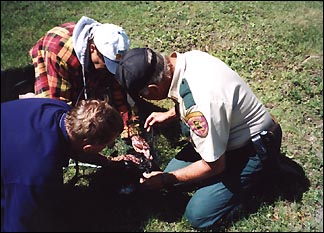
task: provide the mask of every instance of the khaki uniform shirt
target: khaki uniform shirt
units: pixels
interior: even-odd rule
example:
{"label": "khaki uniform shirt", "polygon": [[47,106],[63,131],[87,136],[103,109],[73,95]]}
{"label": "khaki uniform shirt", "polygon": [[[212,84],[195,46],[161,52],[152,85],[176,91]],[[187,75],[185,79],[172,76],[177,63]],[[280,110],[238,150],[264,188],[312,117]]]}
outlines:
{"label": "khaki uniform shirt", "polygon": [[176,109],[187,130],[187,134],[197,151],[205,161],[210,162],[216,161],[225,151],[239,148],[245,145],[250,139],[254,135],[272,126],[273,122],[270,114],[257,98],[242,78],[221,60],[204,52],[194,50],[183,54],[175,52],[170,55],[177,58],[176,66],[168,96],[177,102]]}

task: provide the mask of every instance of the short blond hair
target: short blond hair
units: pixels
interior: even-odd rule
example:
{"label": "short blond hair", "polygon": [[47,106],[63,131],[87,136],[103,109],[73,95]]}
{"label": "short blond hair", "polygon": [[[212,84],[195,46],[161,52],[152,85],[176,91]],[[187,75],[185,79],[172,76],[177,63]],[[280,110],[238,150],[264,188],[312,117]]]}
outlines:
{"label": "short blond hair", "polygon": [[65,121],[66,126],[74,139],[97,145],[103,145],[110,141],[113,138],[117,136],[122,132],[123,128],[123,121],[118,111],[108,104],[108,99],[102,100],[91,99],[89,100],[82,100],[74,107],[68,112]]}

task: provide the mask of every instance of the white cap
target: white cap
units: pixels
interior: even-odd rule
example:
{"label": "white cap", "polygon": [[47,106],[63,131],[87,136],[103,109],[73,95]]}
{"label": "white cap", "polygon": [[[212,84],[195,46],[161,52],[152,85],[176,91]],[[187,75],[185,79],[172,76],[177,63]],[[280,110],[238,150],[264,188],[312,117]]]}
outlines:
{"label": "white cap", "polygon": [[99,51],[104,57],[105,64],[109,71],[113,74],[115,74],[117,69],[118,64],[121,57],[129,48],[130,45],[130,41],[124,29],[116,25],[112,24],[101,24],[103,25],[96,26],[94,32],[93,37],[94,43]]}

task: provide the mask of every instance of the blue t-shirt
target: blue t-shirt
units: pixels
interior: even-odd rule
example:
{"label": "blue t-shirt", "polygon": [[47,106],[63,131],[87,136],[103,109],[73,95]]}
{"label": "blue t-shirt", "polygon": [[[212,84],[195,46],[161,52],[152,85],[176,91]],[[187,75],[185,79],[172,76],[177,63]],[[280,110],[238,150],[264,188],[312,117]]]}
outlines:
{"label": "blue t-shirt", "polygon": [[63,179],[62,168],[68,164],[67,150],[68,142],[68,138],[64,122],[65,113],[70,110],[70,106],[63,101],[44,98],[31,98],[6,102],[1,104],[1,177],[3,184],[16,183],[21,183],[26,185],[55,184],[62,183]]}
{"label": "blue t-shirt", "polygon": [[46,212],[41,212],[42,208],[50,203],[52,206],[45,208],[45,211],[52,212],[59,202],[59,191],[63,186],[63,167],[68,165],[69,158],[68,153],[68,146],[69,140],[64,122],[66,112],[70,110],[70,106],[64,102],[59,100],[42,98],[32,98],[12,101],[1,103],[1,202],[1,231],[36,231],[40,224],[38,216],[42,216]]}

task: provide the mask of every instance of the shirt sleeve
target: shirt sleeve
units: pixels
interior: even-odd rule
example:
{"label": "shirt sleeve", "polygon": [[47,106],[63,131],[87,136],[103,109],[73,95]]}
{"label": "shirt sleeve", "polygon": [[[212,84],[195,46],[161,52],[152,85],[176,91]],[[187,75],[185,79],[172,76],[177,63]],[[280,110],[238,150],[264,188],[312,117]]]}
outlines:
{"label": "shirt sleeve", "polygon": [[36,95],[40,95],[43,97],[47,97],[62,100],[66,102],[70,102],[72,97],[71,94],[71,87],[70,82],[65,78],[69,76],[67,69],[67,64],[63,63],[58,63],[52,59],[54,57],[48,54],[46,57],[46,69],[41,63],[37,64],[38,68],[43,66],[43,69],[37,69],[36,74],[35,91]]}
{"label": "shirt sleeve", "polygon": [[79,76],[80,64],[77,58],[73,53],[72,39],[70,34],[74,24],[68,24],[64,27],[56,27],[51,30],[38,41],[35,46],[33,46],[29,52],[32,58],[35,69],[35,94],[39,97],[43,97],[57,99],[67,102],[73,102],[73,97],[71,80],[76,71]]}
{"label": "shirt sleeve", "polygon": [[139,120],[138,116],[133,112],[129,104],[127,99],[127,95],[125,91],[119,83],[114,79],[110,82],[111,88],[111,93],[112,103],[119,112],[123,120],[124,124],[124,129],[120,136],[123,138],[129,138],[135,135],[139,135],[140,131],[140,127]]}
{"label": "shirt sleeve", "polygon": [[[203,126],[207,129],[207,133],[203,136],[193,129],[194,126],[190,126],[191,130],[190,131],[191,138],[197,151],[205,161],[210,162],[216,161],[221,155],[225,153],[229,136],[230,128],[230,114],[225,104],[219,103],[213,103],[209,109],[204,108],[200,108],[196,105],[188,111],[192,113],[198,112],[201,113],[201,119],[199,125]],[[190,123],[190,119],[187,119],[187,125],[189,121]]]}

